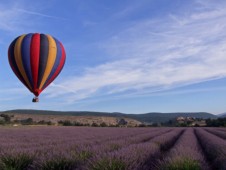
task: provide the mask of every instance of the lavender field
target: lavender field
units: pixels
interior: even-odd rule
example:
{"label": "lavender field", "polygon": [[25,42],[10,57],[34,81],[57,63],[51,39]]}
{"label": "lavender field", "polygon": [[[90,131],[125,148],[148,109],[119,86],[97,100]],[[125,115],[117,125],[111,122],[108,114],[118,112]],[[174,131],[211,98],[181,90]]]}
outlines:
{"label": "lavender field", "polygon": [[88,170],[166,170],[226,170],[226,129],[222,128],[103,128],[81,127],[51,127],[0,127],[0,170],[71,170],[75,169]]}

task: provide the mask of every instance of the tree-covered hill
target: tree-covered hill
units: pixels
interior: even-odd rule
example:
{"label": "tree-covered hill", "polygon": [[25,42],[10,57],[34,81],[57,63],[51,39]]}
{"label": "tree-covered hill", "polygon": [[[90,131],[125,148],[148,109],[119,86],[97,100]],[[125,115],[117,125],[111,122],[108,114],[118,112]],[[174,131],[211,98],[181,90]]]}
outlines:
{"label": "tree-covered hill", "polygon": [[82,116],[97,116],[114,117],[123,118],[121,117],[127,118],[131,118],[139,121],[145,123],[157,123],[166,122],[170,120],[174,119],[181,116],[186,117],[193,117],[198,118],[209,119],[207,118],[213,119],[217,118],[217,116],[206,112],[187,112],[167,113],[158,113],[154,112],[150,113],[134,114],[128,114],[116,112],[104,112],[84,111],[58,111],[40,110],[8,110],[1,113],[23,114],[27,114],[44,115],[53,115]]}

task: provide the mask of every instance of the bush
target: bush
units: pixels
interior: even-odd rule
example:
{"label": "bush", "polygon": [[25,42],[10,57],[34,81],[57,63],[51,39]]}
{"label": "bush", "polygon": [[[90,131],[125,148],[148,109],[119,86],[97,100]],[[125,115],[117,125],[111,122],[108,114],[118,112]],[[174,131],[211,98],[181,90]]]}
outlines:
{"label": "bush", "polygon": [[74,122],[74,126],[84,126],[82,123],[78,122]]}
{"label": "bush", "polygon": [[27,118],[29,119],[21,120],[21,124],[26,125],[30,125],[34,124],[33,119],[31,118]]}
{"label": "bush", "polygon": [[97,127],[100,126],[96,123],[94,122],[90,125],[93,127]]}
{"label": "bush", "polygon": [[146,125],[144,124],[139,124],[138,127],[146,127]]}
{"label": "bush", "polygon": [[11,156],[13,155],[5,155],[0,158],[1,162],[0,160],[0,169],[7,170],[23,170],[28,169],[29,165],[31,165],[33,161],[33,158],[30,156],[26,154],[22,154],[24,153],[20,154]]}
{"label": "bush", "polygon": [[60,124],[64,126],[73,126],[74,125],[71,121],[67,120],[62,121],[61,119],[59,122],[58,120],[58,124]]}
{"label": "bush", "polygon": [[49,122],[48,120],[47,125],[53,125],[53,124],[50,120]]}
{"label": "bush", "polygon": [[47,123],[43,120],[40,121],[36,124],[38,124],[43,125]]}
{"label": "bush", "polygon": [[126,125],[127,123],[127,121],[126,120],[122,118],[122,120],[121,118],[118,122],[118,125]]}
{"label": "bush", "polygon": [[107,127],[107,124],[104,122],[103,121],[100,125],[100,127]]}
{"label": "bush", "polygon": [[0,116],[4,118],[5,122],[6,123],[10,123],[11,119],[11,117],[13,117],[13,115],[11,116],[6,114],[1,114]]}
{"label": "bush", "polygon": [[5,121],[4,120],[0,120],[0,125],[5,125]]}
{"label": "bush", "polygon": [[65,120],[64,122],[63,120],[63,126],[73,126],[73,122],[72,124],[69,120]]}

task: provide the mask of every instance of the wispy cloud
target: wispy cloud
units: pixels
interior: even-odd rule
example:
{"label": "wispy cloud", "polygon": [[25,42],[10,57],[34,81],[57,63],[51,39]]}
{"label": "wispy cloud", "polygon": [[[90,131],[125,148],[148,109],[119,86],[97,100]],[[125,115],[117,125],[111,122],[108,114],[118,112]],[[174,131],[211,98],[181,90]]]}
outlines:
{"label": "wispy cloud", "polygon": [[217,6],[207,8],[208,3],[205,3],[205,8],[203,4],[203,10],[195,10],[190,13],[182,15],[169,14],[168,16],[159,20],[145,20],[138,23],[132,27],[124,30],[106,41],[99,44],[99,47],[106,50],[113,61],[94,67],[87,69],[82,76],[71,78],[65,78],[63,83],[54,84],[46,91],[47,97],[53,97],[60,96],[70,103],[94,97],[99,95],[130,96],[130,94],[145,94],[145,92],[158,91],[200,82],[226,77],[226,59],[225,55],[226,47],[226,22],[225,24],[226,17],[225,4],[221,4],[221,9]]}
{"label": "wispy cloud", "polygon": [[27,93],[25,92],[29,91],[27,89],[22,87],[20,88],[14,88],[10,87],[4,88],[2,87],[0,90],[0,95],[5,96],[5,94],[12,95],[14,94],[19,96],[25,94]]}
{"label": "wispy cloud", "polygon": [[0,10],[0,21],[1,19],[0,26],[0,30],[8,31],[12,31],[17,28],[19,27],[17,26],[21,24],[19,23],[21,19],[20,18],[22,17],[21,14],[20,14],[14,10],[1,7]]}
{"label": "wispy cloud", "polygon": [[[37,11],[32,8],[30,9],[32,10],[28,10],[26,9],[30,7],[25,5],[27,4],[15,2],[11,4],[11,3],[0,4],[0,30],[4,31],[13,32],[18,32],[22,30],[31,28],[33,26],[40,22],[35,22],[35,21],[37,18],[38,17],[54,19],[59,20],[69,20],[66,18],[61,17],[50,15],[49,15],[42,13],[42,10]],[[36,16],[36,18],[33,17]]]}
{"label": "wispy cloud", "polygon": [[34,17],[31,21],[31,16],[17,9],[26,6],[22,3],[13,2],[15,3],[13,3],[12,4],[10,3],[0,4],[0,21],[1,19],[0,26],[0,30],[9,32],[14,33],[19,32],[22,30],[28,29],[32,27],[35,23],[35,21]]}
{"label": "wispy cloud", "polygon": [[69,19],[66,18],[55,16],[45,14],[33,11],[31,11],[23,9],[16,9],[16,11],[27,14],[34,15],[42,17],[50,18],[54,19],[67,20]]}

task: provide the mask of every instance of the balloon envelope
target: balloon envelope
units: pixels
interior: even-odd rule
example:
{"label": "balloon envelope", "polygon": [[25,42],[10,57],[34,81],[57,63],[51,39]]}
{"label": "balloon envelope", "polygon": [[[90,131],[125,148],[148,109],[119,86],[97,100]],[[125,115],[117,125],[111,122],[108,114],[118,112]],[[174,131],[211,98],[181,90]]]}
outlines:
{"label": "balloon envelope", "polygon": [[58,76],[62,69],[65,63],[66,56],[64,48],[61,42],[55,38],[49,35],[36,33],[31,33],[29,34],[25,34],[18,37],[10,44],[8,51],[8,57],[9,63],[13,71],[18,78],[35,96],[39,96],[40,93]]}

